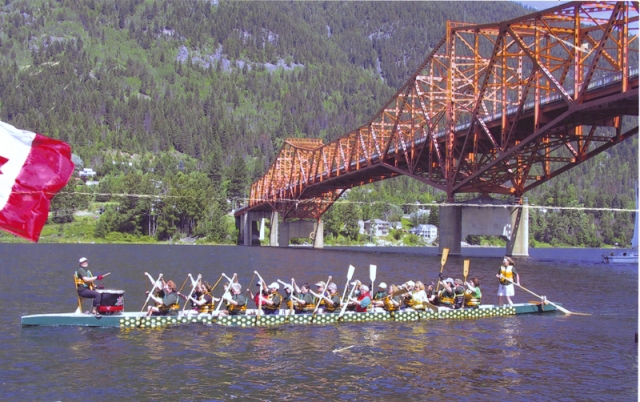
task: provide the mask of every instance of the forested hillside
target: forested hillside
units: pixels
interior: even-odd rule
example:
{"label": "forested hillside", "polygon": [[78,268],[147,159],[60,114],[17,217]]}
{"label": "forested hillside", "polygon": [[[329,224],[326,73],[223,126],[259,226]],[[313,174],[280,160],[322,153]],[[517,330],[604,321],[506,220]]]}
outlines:
{"label": "forested hillside", "polygon": [[[0,8],[0,120],[69,142],[78,168],[94,168],[98,186],[88,186],[73,180],[52,205],[53,223],[70,224],[76,211],[100,207],[99,220],[82,228],[87,236],[114,241],[145,238],[161,240],[184,236],[202,237],[215,242],[232,242],[234,231],[224,216],[244,199],[249,184],[269,167],[286,137],[320,138],[327,143],[369,120],[410,76],[444,34],[444,21],[493,22],[532,12],[513,2],[292,2],[140,1],[5,1]],[[529,194],[529,202],[550,207],[570,205],[607,208],[634,208],[633,186],[637,181],[637,141],[636,137]],[[580,209],[560,212],[532,213],[535,242],[583,245],[626,243],[631,238],[632,214],[607,212],[587,213]],[[343,213],[366,219],[387,216],[393,211],[406,211],[409,204],[428,203],[438,199],[437,191],[402,177],[351,192],[351,205],[348,198],[334,207],[326,219],[346,223]],[[342,224],[327,225],[328,235],[350,237]]]}

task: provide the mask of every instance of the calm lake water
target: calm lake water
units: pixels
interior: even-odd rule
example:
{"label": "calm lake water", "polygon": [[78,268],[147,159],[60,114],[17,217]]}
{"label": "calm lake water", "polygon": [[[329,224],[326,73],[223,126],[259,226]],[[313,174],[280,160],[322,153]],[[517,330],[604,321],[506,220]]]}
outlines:
{"label": "calm lake water", "polygon": [[[323,397],[340,400],[553,400],[636,401],[638,397],[638,346],[634,339],[638,330],[638,266],[602,264],[600,249],[531,249],[531,257],[515,259],[522,285],[573,311],[593,314],[589,316],[555,314],[438,322],[346,324],[321,326],[284,326],[272,328],[221,328],[194,324],[163,329],[131,330],[66,327],[21,327],[21,314],[72,312],[76,306],[72,275],[81,256],[89,258],[93,273],[112,273],[101,283],[107,288],[125,290],[125,310],[139,312],[146,299],[144,292],[149,286],[143,271],[182,283],[190,272],[214,283],[223,272],[230,276],[236,271],[244,288],[248,287],[256,269],[268,283],[277,279],[311,283],[332,276],[342,292],[349,264],[356,266],[354,278],[369,282],[369,263],[378,266],[376,282],[399,283],[408,280],[435,281],[441,265],[436,248],[328,248],[324,249],[212,246],[0,244],[3,276],[0,286],[0,399],[49,401],[92,400],[316,400]],[[479,277],[486,303],[497,303],[497,273],[503,249],[463,248],[463,256],[450,256],[443,274],[462,278],[463,258],[471,259],[469,277]],[[525,302],[535,298],[517,288],[514,302]]]}

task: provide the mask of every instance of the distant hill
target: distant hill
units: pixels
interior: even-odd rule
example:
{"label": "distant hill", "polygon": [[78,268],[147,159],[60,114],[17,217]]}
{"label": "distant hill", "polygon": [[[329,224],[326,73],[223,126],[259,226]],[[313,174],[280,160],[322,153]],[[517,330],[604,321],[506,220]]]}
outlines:
{"label": "distant hill", "polygon": [[[167,175],[201,173],[211,181],[212,190],[225,210],[224,199],[244,198],[247,186],[271,164],[285,137],[335,139],[367,121],[403,84],[443,36],[446,20],[483,23],[509,19],[534,11],[514,2],[296,2],[165,0],[80,1],[6,0],[0,8],[0,120],[69,142],[82,166],[94,168],[103,179],[96,192],[106,194],[124,189],[140,191],[141,178],[130,179],[129,188],[119,181],[127,174],[147,175],[149,189],[158,188],[168,195],[176,185]],[[555,187],[563,193],[569,181],[576,191],[569,197],[580,203],[629,206],[633,199],[632,188],[637,179],[637,138],[573,172],[568,173],[529,195],[539,203],[558,202],[560,197],[550,195]],[[176,233],[193,234],[205,218],[196,214],[176,216],[163,212],[166,222],[158,222],[152,212],[132,225],[111,222],[101,230],[169,237]],[[385,195],[399,188],[411,189],[401,201],[413,202],[424,193],[435,199],[436,192],[420,184],[408,184],[401,179],[372,186]],[[81,206],[56,206],[63,212]],[[88,197],[92,200],[112,200],[109,196]],[[168,206],[159,202],[153,207],[160,211]],[[596,183],[609,189],[605,192],[595,190]],[[152,222],[161,229],[147,231]]]}

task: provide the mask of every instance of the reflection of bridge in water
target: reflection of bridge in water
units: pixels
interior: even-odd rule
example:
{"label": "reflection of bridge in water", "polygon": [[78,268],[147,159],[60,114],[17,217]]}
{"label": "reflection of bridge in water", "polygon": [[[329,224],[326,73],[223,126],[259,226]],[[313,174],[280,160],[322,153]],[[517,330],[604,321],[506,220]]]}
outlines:
{"label": "reflection of bridge in water", "polygon": [[[321,246],[321,216],[346,189],[402,175],[411,177],[445,191],[448,202],[454,203],[456,194],[468,193],[512,195],[518,206],[526,192],[638,133],[638,4],[634,2],[599,3],[591,2],[572,2],[509,21],[479,25],[448,22],[446,34],[413,75],[368,123],[326,145],[317,139],[288,139],[267,174],[252,184],[248,205],[236,212],[244,244],[252,244],[253,221],[266,216],[273,220],[314,219],[317,246]],[[508,251],[527,255],[526,224],[526,208],[514,208],[508,223],[485,208],[481,214],[493,221],[493,225],[476,221],[461,206],[441,207],[440,245],[458,253],[461,236],[469,234],[496,234],[509,237]],[[305,235],[280,233],[281,243],[288,243],[288,237],[309,237],[309,227],[303,227]],[[277,244],[278,225],[272,225],[272,244]],[[284,230],[293,230],[304,223],[298,222]]]}

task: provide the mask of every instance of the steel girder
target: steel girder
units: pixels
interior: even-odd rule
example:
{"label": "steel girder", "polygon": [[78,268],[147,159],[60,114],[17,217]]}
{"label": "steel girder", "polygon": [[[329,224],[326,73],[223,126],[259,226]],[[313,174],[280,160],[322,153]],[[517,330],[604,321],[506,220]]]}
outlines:
{"label": "steel girder", "polygon": [[252,185],[248,209],[266,207],[280,211],[284,218],[318,218],[346,189],[400,175],[407,175],[445,191],[452,202],[456,193],[510,194],[520,197],[527,191],[638,133],[638,2],[571,2],[527,16],[493,24],[476,25],[448,22],[446,34],[413,75],[368,123],[326,145],[317,140],[288,139],[270,170]]}

